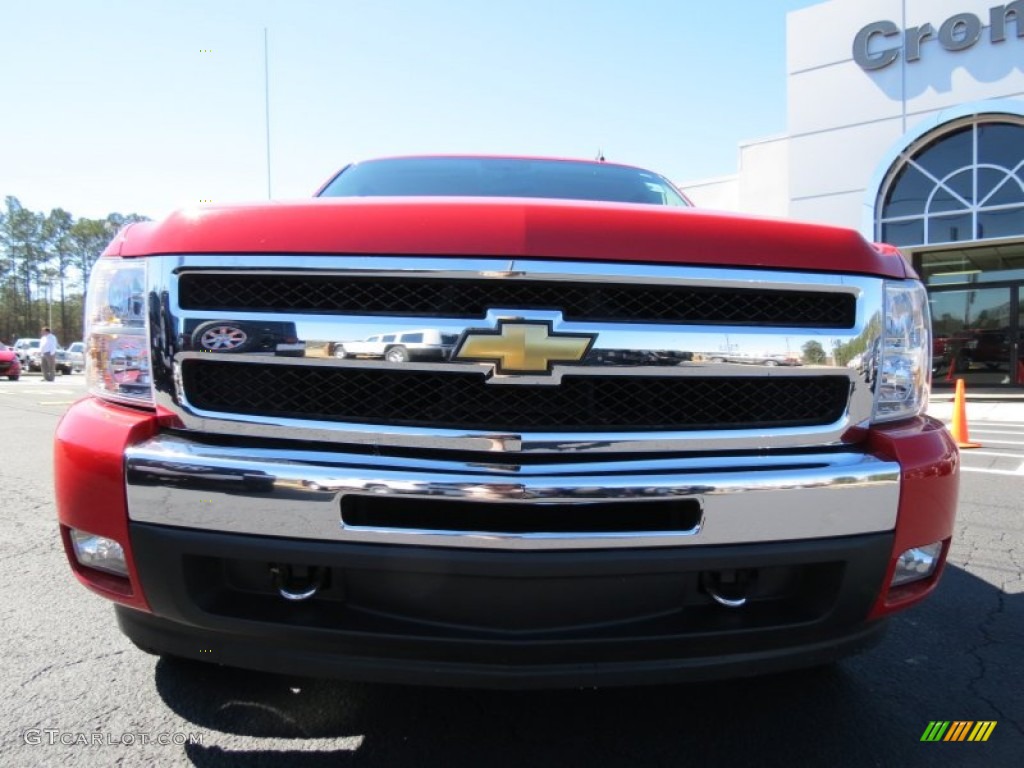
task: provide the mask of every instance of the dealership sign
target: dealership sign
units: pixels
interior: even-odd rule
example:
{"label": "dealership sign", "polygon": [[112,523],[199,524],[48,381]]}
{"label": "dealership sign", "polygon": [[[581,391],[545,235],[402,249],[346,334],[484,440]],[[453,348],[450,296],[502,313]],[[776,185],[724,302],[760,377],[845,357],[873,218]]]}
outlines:
{"label": "dealership sign", "polygon": [[[981,40],[983,27],[981,19],[973,13],[958,13],[943,22],[937,32],[931,23],[902,30],[893,21],[878,21],[867,25],[858,32],[853,42],[853,58],[864,71],[880,70],[896,62],[902,53],[907,63],[921,59],[921,45],[927,40],[937,38],[941,46],[948,51],[955,52],[971,48]],[[989,12],[989,42],[996,43],[1005,41],[1008,25],[1014,22],[1017,38],[1024,38],[1024,0],[1015,0],[1009,3],[991,8]]]}

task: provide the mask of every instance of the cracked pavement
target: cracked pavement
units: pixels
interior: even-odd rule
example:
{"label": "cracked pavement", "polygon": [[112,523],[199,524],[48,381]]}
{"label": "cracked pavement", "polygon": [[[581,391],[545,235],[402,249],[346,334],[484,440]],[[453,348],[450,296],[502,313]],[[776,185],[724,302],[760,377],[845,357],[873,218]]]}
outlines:
{"label": "cracked pavement", "polygon": [[[193,662],[160,660],[137,651],[118,632],[111,607],[74,581],[57,538],[51,491],[51,437],[63,405],[41,404],[81,395],[81,376],[57,381],[67,395],[38,397],[39,385],[3,387],[0,401],[9,437],[0,454],[0,478],[6,491],[5,523],[0,529],[0,554],[12,578],[2,608],[0,676],[4,683],[0,764],[24,766],[160,765],[245,766],[552,766],[819,765],[842,766],[997,766],[1019,764],[1024,746],[1024,478],[964,473],[957,533],[942,583],[932,599],[892,620],[885,640],[878,647],[829,669],[710,684],[646,688],[514,693],[364,685],[246,672]],[[202,744],[26,744],[31,729],[55,729],[67,734],[199,734]],[[997,726],[986,744],[920,743],[921,735],[930,720],[998,720]]]}

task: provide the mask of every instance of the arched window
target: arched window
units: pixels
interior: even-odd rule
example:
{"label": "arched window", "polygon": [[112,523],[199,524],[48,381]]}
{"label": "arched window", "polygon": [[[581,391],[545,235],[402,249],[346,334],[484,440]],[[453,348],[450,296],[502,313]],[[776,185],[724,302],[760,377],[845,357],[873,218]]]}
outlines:
{"label": "arched window", "polygon": [[994,239],[1024,235],[1024,119],[1008,115],[980,115],[951,123],[924,136],[905,150],[891,166],[882,186],[876,213],[876,239],[896,245],[908,246]]}

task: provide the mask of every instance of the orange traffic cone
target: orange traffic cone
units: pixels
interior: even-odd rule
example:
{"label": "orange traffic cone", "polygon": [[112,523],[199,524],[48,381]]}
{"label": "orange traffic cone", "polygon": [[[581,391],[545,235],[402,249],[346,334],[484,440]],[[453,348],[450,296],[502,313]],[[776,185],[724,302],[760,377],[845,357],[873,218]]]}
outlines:
{"label": "orange traffic cone", "polygon": [[982,444],[970,442],[966,415],[965,392],[965,383],[963,379],[957,379],[956,384],[953,419],[951,433],[959,448],[980,448]]}
{"label": "orange traffic cone", "polygon": [[950,358],[948,373],[946,377],[946,382],[952,382],[954,379],[955,366],[956,360],[956,355]]}

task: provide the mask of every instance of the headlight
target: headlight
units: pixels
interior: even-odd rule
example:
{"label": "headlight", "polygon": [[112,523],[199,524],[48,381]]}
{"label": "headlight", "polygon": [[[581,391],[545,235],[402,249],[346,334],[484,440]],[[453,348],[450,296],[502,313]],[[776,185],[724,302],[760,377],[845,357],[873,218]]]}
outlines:
{"label": "headlight", "polygon": [[885,287],[884,331],[878,356],[874,414],[874,422],[890,421],[919,415],[927,406],[929,391],[929,374],[931,370],[931,328],[926,290],[921,282],[909,281],[887,281]]}
{"label": "headlight", "polygon": [[119,402],[140,405],[154,405],[154,400],[150,372],[148,321],[145,297],[145,261],[140,259],[102,258],[96,262],[90,277],[85,316],[86,358],[86,380],[90,392],[99,397]]}

